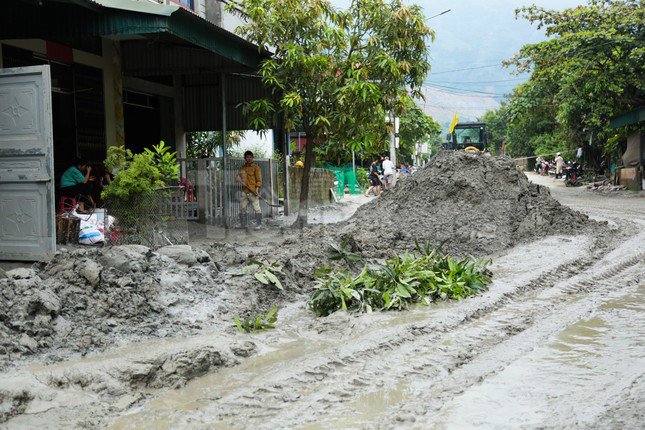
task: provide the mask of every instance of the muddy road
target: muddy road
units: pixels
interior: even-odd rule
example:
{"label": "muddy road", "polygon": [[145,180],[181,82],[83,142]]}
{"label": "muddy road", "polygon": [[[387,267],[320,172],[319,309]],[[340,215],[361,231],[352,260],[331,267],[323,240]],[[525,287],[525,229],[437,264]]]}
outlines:
{"label": "muddy road", "polygon": [[[26,386],[24,404],[1,428],[109,427],[114,429],[205,428],[290,428],[313,429],[342,428],[373,429],[406,428],[642,428],[645,415],[645,197],[629,193],[603,194],[584,189],[565,187],[549,178],[529,176],[531,180],[547,186],[560,202],[610,225],[609,231],[599,235],[553,236],[494,254],[494,281],[486,293],[463,300],[400,312],[348,315],[340,311],[327,318],[315,318],[302,303],[291,303],[281,310],[277,329],[249,335],[227,333],[205,334],[187,339],[157,340],[46,366],[31,364],[2,374],[0,385]],[[199,374],[194,365],[220,359],[220,367],[175,388],[138,381],[176,375],[183,364],[185,380]],[[127,375],[127,389],[109,381],[122,379]],[[172,360],[158,360],[161,355],[176,357]]]}

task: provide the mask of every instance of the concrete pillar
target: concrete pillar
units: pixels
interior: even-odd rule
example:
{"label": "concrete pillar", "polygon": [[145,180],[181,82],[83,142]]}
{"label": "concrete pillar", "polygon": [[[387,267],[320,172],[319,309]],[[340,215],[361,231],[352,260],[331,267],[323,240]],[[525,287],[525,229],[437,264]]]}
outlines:
{"label": "concrete pillar", "polygon": [[178,158],[186,158],[186,134],[184,129],[183,100],[183,88],[181,76],[182,75],[176,74],[173,77],[174,99],[174,120],[175,150],[176,148]]}
{"label": "concrete pillar", "polygon": [[222,11],[223,3],[219,0],[203,0],[204,2],[205,18],[209,21],[216,25],[221,26],[222,22]]}
{"label": "concrete pillar", "polygon": [[123,89],[122,85],[120,54],[117,43],[108,39],[102,38],[102,45],[104,67],[102,67],[103,73],[104,102],[106,142],[106,147],[108,147],[124,144],[124,123],[122,97]]}
{"label": "concrete pillar", "polygon": [[229,164],[227,152],[227,112],[226,89],[226,74],[221,72],[220,77],[221,103],[222,115],[222,166],[224,174],[223,177],[223,190],[224,188],[222,204],[224,228],[229,229],[229,224],[229,213],[230,201],[233,197],[229,192]]}
{"label": "concrete pillar", "polygon": [[111,42],[112,47],[113,49],[111,57],[113,73],[113,106],[111,110],[114,114],[115,144],[119,146],[125,146],[124,108],[123,103],[123,78],[121,64],[121,54],[118,42]]}

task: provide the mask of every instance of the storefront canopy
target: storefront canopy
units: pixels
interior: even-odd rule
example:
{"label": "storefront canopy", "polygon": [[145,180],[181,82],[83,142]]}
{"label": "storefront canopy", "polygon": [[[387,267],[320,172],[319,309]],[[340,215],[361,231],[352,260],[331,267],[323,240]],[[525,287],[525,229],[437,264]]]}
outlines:
{"label": "storefront canopy", "polygon": [[[242,103],[252,100],[271,96],[258,75],[258,67],[268,54],[260,52],[257,46],[179,6],[157,4],[145,1],[125,0],[40,0],[24,0],[3,5],[3,12],[0,16],[0,39],[43,39],[101,55],[101,39],[109,39],[119,44],[122,74],[172,86],[178,77],[183,91],[183,119],[185,131],[248,129],[248,123],[243,114]],[[224,115],[227,119],[224,127],[223,120]]]}
{"label": "storefront canopy", "polygon": [[223,58],[229,66],[235,65],[248,71],[257,69],[264,56],[255,45],[177,5],[163,5],[140,1],[124,0],[44,0],[40,6],[31,1],[27,0],[23,2],[11,2],[3,6],[3,15],[6,19],[1,19],[0,39],[39,38],[64,41],[86,37],[109,37],[121,40],[148,38],[155,39],[166,37],[170,40],[202,48]]}
{"label": "storefront canopy", "polygon": [[645,105],[640,107],[632,110],[623,114],[610,118],[610,128],[617,128],[631,125],[638,124],[645,121]]}

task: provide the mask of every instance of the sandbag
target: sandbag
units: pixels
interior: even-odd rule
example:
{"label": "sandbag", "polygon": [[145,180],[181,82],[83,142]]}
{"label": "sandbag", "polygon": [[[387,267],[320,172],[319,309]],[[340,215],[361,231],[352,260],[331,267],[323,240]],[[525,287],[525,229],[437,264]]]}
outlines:
{"label": "sandbag", "polygon": [[104,235],[95,227],[88,226],[81,229],[79,233],[79,244],[88,245],[92,245],[104,242]]}

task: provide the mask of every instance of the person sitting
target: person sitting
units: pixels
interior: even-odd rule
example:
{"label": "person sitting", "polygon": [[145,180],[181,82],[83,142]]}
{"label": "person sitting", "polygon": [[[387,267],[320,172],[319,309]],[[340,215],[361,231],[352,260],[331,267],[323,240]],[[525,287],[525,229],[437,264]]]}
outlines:
{"label": "person sitting", "polygon": [[59,194],[63,196],[75,198],[79,202],[78,213],[86,213],[84,203],[86,202],[95,207],[94,202],[91,196],[93,186],[91,182],[91,169],[85,160],[79,158],[75,158],[72,166],[65,171],[61,177],[60,184]]}

